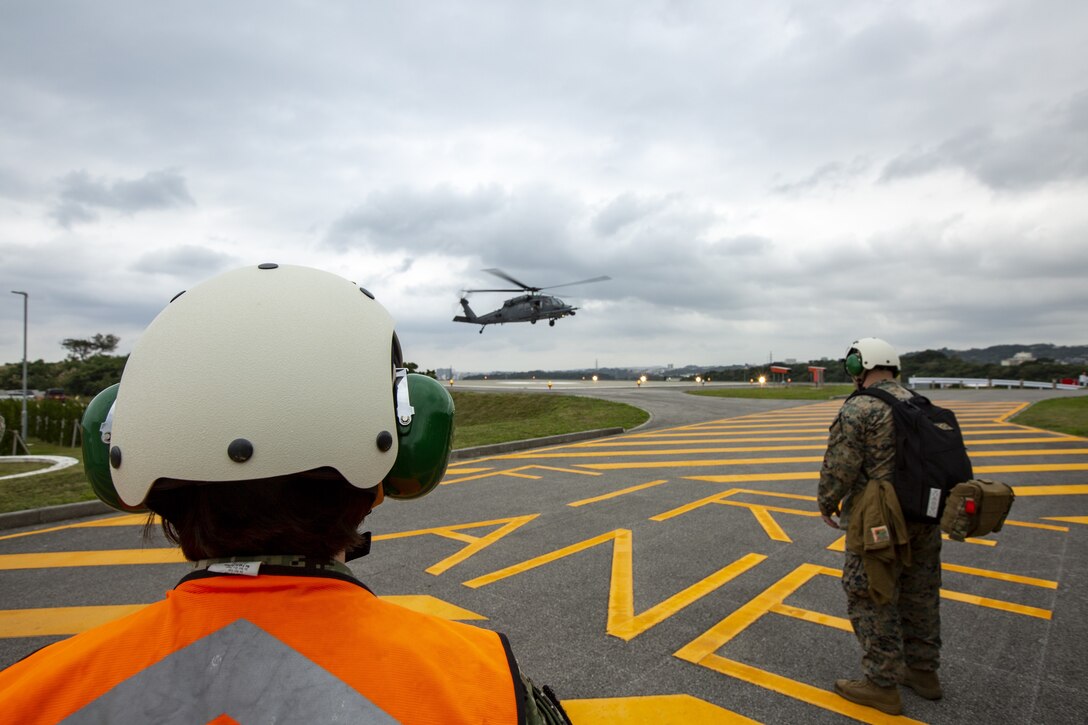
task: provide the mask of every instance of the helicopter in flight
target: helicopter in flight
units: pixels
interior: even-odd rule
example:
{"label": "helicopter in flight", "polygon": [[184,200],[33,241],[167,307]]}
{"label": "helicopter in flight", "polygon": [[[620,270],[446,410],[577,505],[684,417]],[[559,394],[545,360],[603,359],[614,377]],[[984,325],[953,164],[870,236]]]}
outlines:
{"label": "helicopter in flight", "polygon": [[524,291],[525,293],[505,301],[500,309],[478,315],[471,309],[466,297],[462,296],[460,300],[465,315],[454,316],[453,321],[480,325],[481,334],[487,325],[514,322],[529,322],[533,324],[540,320],[548,320],[549,326],[554,326],[557,319],[574,315],[577,309],[557,297],[538,294],[543,290],[609,280],[609,276],[600,276],[575,282],[542,287],[528,285],[512,277],[500,269],[491,268],[483,270],[517,286],[517,289],[485,289],[465,290],[465,294],[476,292],[513,292]]}

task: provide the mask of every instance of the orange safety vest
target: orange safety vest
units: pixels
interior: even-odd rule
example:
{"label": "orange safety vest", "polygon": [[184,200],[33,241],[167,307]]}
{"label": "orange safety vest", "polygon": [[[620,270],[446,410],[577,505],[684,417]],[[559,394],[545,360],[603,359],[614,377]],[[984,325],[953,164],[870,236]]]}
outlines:
{"label": "orange safety vest", "polygon": [[351,576],[329,571],[311,575],[296,569],[264,566],[258,576],[198,573],[186,577],[164,600],[128,616],[46,647],[0,673],[0,720],[19,723],[92,722],[166,723],[333,722],[368,723],[524,723],[524,687],[506,638],[497,633],[419,613],[382,601]]}

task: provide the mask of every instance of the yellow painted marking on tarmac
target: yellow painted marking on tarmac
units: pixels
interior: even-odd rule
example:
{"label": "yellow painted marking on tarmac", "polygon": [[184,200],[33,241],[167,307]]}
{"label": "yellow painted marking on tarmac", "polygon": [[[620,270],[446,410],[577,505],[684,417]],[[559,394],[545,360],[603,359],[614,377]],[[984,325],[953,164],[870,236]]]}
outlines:
{"label": "yellow painted marking on tarmac", "polygon": [[960,573],[981,577],[995,579],[1003,581],[1056,590],[1058,586],[1058,582],[1044,579],[964,566],[950,563],[942,563],[942,570]]}
{"label": "yellow painted marking on tarmac", "polygon": [[[841,577],[841,570],[810,564],[802,564],[674,653],[675,657],[777,692],[849,717],[867,722],[914,722],[902,717],[885,716],[877,711],[854,705],[831,692],[721,656],[716,653],[767,613],[775,613],[847,631],[852,631],[847,620],[787,605],[784,600],[818,575]],[[943,598],[1049,620],[1050,612],[1037,608],[941,589]]]}
{"label": "yellow painted marking on tarmac", "polygon": [[743,557],[637,615],[634,610],[632,547],[632,538],[629,533],[626,537],[617,537],[614,543],[612,569],[606,630],[609,635],[628,641],[675,614],[697,600],[717,589],[765,560],[767,556],[751,553]]}
{"label": "yellow painted marking on tarmac", "polygon": [[602,474],[595,472],[540,465],[530,464],[507,469],[493,469],[481,474],[451,479],[447,478],[441,481],[442,486],[497,476],[509,476],[537,480],[542,477],[523,472],[532,469],[596,476]]}
{"label": "yellow painted marking on tarmac", "polygon": [[769,611],[774,613],[833,628],[852,633],[853,629],[849,619],[825,614],[780,603],[771,607]]}
{"label": "yellow painted marking on tarmac", "polygon": [[[787,426],[792,426],[809,423],[807,422],[795,421],[782,419],[774,420],[765,417],[746,420],[741,418],[729,419],[713,424],[688,427],[685,430],[712,431],[773,429]],[[834,414],[828,414],[824,419],[829,421],[833,420]],[[820,420],[813,420],[812,425],[818,424]]]}
{"label": "yellow painted marking on tarmac", "polygon": [[[780,431],[764,434],[756,434],[744,429],[733,431],[691,431],[651,434],[645,434],[641,436],[624,436],[623,441],[632,441],[636,443],[643,443],[649,441],[664,443],[669,441],[663,439],[677,438],[681,440],[691,438],[696,434],[700,434],[698,439],[703,440],[709,439],[727,441],[746,441],[750,438],[738,438],[734,436],[750,436],[751,442],[783,440],[818,440],[827,438],[827,432],[826,427],[822,429],[806,429],[794,431]],[[770,436],[777,436],[781,433],[816,433],[818,431],[823,435],[818,435],[798,437],[789,436],[779,438]],[[592,445],[604,445],[606,441],[591,441]],[[619,445],[621,441],[611,441]]]}
{"label": "yellow painted marking on tarmac", "polygon": [[[79,528],[138,525],[142,527],[147,520],[147,514],[124,514],[102,519],[73,523],[0,536],[0,541]],[[152,525],[157,525],[161,522],[156,516]]]}
{"label": "yellow painted marking on tarmac", "polygon": [[[783,451],[822,450],[826,449],[826,445],[801,445],[795,446],[725,447],[712,447],[680,449],[676,450],[658,449],[628,450],[611,454],[618,456],[690,455],[713,453],[741,453]],[[588,452],[562,452],[534,455],[527,453],[520,456],[524,459],[551,458],[598,458],[609,454],[596,451]],[[760,459],[755,462],[797,461],[810,462],[811,458],[797,459],[772,458],[774,459]]]}
{"label": "yellow painted marking on tarmac", "polygon": [[[673,441],[610,441],[577,446],[586,450],[597,451],[605,447],[609,451],[619,448],[678,445],[694,445],[712,443],[791,443],[813,441],[827,442],[827,435],[784,435],[778,438],[737,438],[725,439],[705,435],[700,438],[683,438]],[[800,450],[802,448],[786,447],[747,448],[730,446],[718,448],[722,451],[791,451]],[[827,445],[815,445],[804,448],[823,448]],[[663,453],[682,453],[682,451],[663,451]],[[629,455],[625,452],[617,451],[617,455]],[[1054,441],[1048,437],[1047,441]]]}
{"label": "yellow painted marking on tarmac", "polygon": [[[122,526],[144,526],[148,519],[148,513],[126,514],[90,521],[86,521],[70,525],[71,528],[88,528]],[[153,525],[159,525],[161,521],[158,516],[154,517]]]}
{"label": "yellow painted marking on tarmac", "polygon": [[1080,448],[1048,449],[1022,449],[998,451],[989,451],[973,452],[970,454],[972,458],[991,457],[1013,457],[1038,456],[1088,455],[1088,447]]}
{"label": "yellow painted marking on tarmac", "polygon": [[128,615],[144,608],[147,604],[130,604],[128,605],[111,605],[4,610],[0,610],[0,638],[51,636],[63,636],[76,634]]}
{"label": "yellow painted marking on tarmac", "polygon": [[[770,514],[765,506],[748,505],[747,506],[769,538],[773,540],[792,544],[792,540]],[[724,503],[736,503],[734,502],[721,502]]]}
{"label": "yellow painted marking on tarmac", "polygon": [[998,421],[1003,422],[1012,417],[1023,410],[1028,407],[1029,403],[1023,402],[996,418]]}
{"label": "yellow painted marking on tarmac", "polygon": [[942,598],[963,602],[989,608],[1047,620],[1051,620],[1052,614],[1049,610],[994,599],[986,598],[966,593],[947,590],[942,588],[941,593]]}
{"label": "yellow painted marking on tarmac", "polygon": [[1015,430],[1017,429],[1027,431],[1038,432],[1042,429],[1038,429],[1006,423],[975,423],[967,425],[962,425],[963,433],[981,431],[985,429],[995,429],[1007,431],[1011,429]]}
{"label": "yellow painted marking on tarmac", "polygon": [[177,547],[165,548],[110,550],[32,553],[0,555],[0,570],[13,570],[74,567],[179,563],[187,561]]}
{"label": "yellow painted marking on tarmac", "polygon": [[754,553],[746,555],[637,615],[634,611],[633,568],[633,535],[629,529],[617,529],[534,558],[464,582],[466,586],[475,589],[533,569],[605,543],[612,542],[612,558],[606,632],[610,635],[628,641],[656,625],[765,560],[766,556]]}
{"label": "yellow painted marking on tarmac", "polygon": [[[1088,484],[1073,484],[1071,485],[1018,485],[1014,487],[1016,497],[1033,496],[1088,495]],[[976,473],[980,470],[975,468]]]}
{"label": "yellow painted marking on tarmac", "polygon": [[831,711],[866,722],[916,722],[903,717],[886,716],[878,711],[851,703],[826,689],[819,688],[720,656],[715,653],[773,608],[782,605],[783,600],[818,574],[841,576],[841,572],[811,564],[803,564],[726,617],[710,629],[674,653],[675,657]]}
{"label": "yellow painted marking on tarmac", "polygon": [[485,616],[472,612],[430,595],[386,595],[379,598],[385,601],[398,605],[417,612],[454,621],[487,620]]}
{"label": "yellow painted marking on tarmac", "polygon": [[1027,522],[1011,520],[1006,519],[1003,525],[1008,526],[1031,528],[1069,533],[1069,528],[1064,526],[1059,526],[1034,522]]}
{"label": "yellow painted marking on tarmac", "polygon": [[753,720],[690,695],[683,694],[616,698],[602,698],[571,700],[563,700],[562,704],[570,719],[580,725],[613,725],[617,723],[652,723],[656,725],[691,725],[696,722],[702,725],[759,725],[758,721]]}
{"label": "yellow painted marking on tarmac", "polygon": [[602,495],[573,502],[566,504],[570,507],[577,507],[610,499],[653,487],[666,483],[668,479],[660,479],[654,481],[629,487]]}
{"label": "yellow painted marking on tarmac", "polygon": [[739,491],[741,489],[730,489],[723,492],[719,492],[651,517],[650,520],[660,522],[670,519],[699,508],[719,502]]}
{"label": "yellow painted marking on tarmac", "polygon": [[[818,441],[827,441],[827,435],[820,436],[791,436],[768,438],[753,437],[749,438],[720,438],[716,436],[696,438],[685,437],[675,440],[656,440],[652,441],[640,440],[635,441],[629,440],[598,442],[578,446],[579,448],[592,449],[633,447],[687,445],[713,443],[760,443],[783,442]],[[751,450],[742,448],[726,448],[722,450]],[[1037,440],[1041,441],[1051,441],[1056,439],[1051,438]],[[777,450],[777,448],[772,448],[768,450]],[[624,452],[617,455],[626,455]],[[679,451],[669,451],[674,453]]]}
{"label": "yellow painted marking on tarmac", "polygon": [[447,471],[447,475],[456,475],[480,473],[493,470],[493,467],[481,467],[477,466],[471,467],[466,467],[458,466],[455,464],[451,464]]}
{"label": "yellow painted marking on tarmac", "polygon": [[1088,464],[1084,463],[1077,463],[1073,464],[1048,464],[1026,465],[1009,465],[975,466],[974,471],[975,475],[982,473],[1004,473],[1037,472],[1082,471],[1088,470]]}
{"label": "yellow painted marking on tarmac", "polygon": [[689,662],[699,663],[705,657],[712,654],[754,623],[769,611],[771,607],[782,603],[786,598],[818,574],[835,571],[817,565],[803,564],[794,570],[716,624],[711,628],[676,652],[674,656]]}
{"label": "yellow painted marking on tarmac", "polygon": [[846,536],[842,535],[828,546],[827,549],[831,551],[845,552],[845,546]]}
{"label": "yellow painted marking on tarmac", "polygon": [[968,447],[979,445],[1004,445],[1034,443],[1075,442],[1080,442],[1083,440],[1072,436],[1055,435],[1043,437],[1010,438],[987,440],[972,438],[965,438],[965,442]]}
{"label": "yellow painted marking on tarmac", "polygon": [[[524,516],[505,518],[457,525],[378,535],[374,536],[374,540],[388,540],[426,535],[435,535],[468,544],[465,548],[427,568],[426,572],[437,576],[481,551],[523,525],[537,518],[539,513]],[[463,532],[466,530],[501,525],[499,528],[481,537],[472,536]]]}
{"label": "yellow painted marking on tarmac", "polygon": [[765,510],[769,512],[782,513],[807,517],[820,517],[819,511],[808,509],[803,510],[776,506],[770,506],[763,504],[756,504],[748,502],[734,501],[719,501],[720,504],[738,507],[744,507],[749,508],[754,506]]}
{"label": "yellow painted marking on tarmac", "polygon": [[[104,624],[143,609],[148,604],[125,604],[121,605],[109,605],[0,610],[0,638],[5,638],[73,635]],[[397,595],[379,597],[411,610],[455,621],[486,620],[483,616],[429,595]]]}
{"label": "yellow painted marking on tarmac", "polygon": [[[705,459],[670,461],[639,461],[615,463],[604,463],[576,464],[582,467],[597,470],[615,470],[672,467],[710,467],[781,464],[794,463],[821,463],[824,458],[820,457],[780,457],[737,459]],[[1084,470],[1078,468],[1073,470]]]}
{"label": "yellow painted marking on tarmac", "polygon": [[471,588],[478,588],[532,569],[604,543],[612,541],[625,532],[630,535],[629,529],[617,529],[592,538],[499,570],[467,581],[462,583]]}
{"label": "yellow painted marking on tarmac", "polygon": [[[1088,525],[1088,516],[1073,516],[1071,517],[1045,517],[1046,520],[1061,521],[1071,523]],[[1010,523],[1007,520],[1006,523]]]}
{"label": "yellow painted marking on tarmac", "polygon": [[996,547],[998,542],[996,540],[986,539],[974,537],[968,538],[963,541],[957,541],[952,539],[946,534],[942,533],[941,536],[943,541],[954,541],[958,544],[968,544],[992,547]]}
{"label": "yellow painted marking on tarmac", "polygon": [[922,725],[921,721],[914,720],[904,716],[895,716],[887,715],[875,709],[851,703],[830,690],[813,686],[742,663],[738,661],[711,654],[694,663],[726,675],[842,715],[858,721],[877,725],[894,724],[909,724]]}
{"label": "yellow painted marking on tarmac", "polygon": [[819,516],[818,512],[806,510],[791,509],[783,507],[777,507],[726,500],[737,494],[750,494],[809,501],[816,501],[815,497],[796,494],[763,491],[754,489],[734,488],[719,492],[654,516],[650,520],[661,522],[710,504],[721,504],[748,507],[756,506],[768,511],[806,516]]}
{"label": "yellow painted marking on tarmac", "polygon": [[793,540],[788,536],[775,519],[771,516],[771,512],[782,513],[807,517],[819,517],[819,513],[815,511],[791,509],[780,507],[768,506],[736,501],[719,500],[714,502],[715,503],[749,509],[770,539],[791,544]]}
{"label": "yellow painted marking on tarmac", "polygon": [[819,479],[819,472],[795,472],[791,473],[736,474],[731,474],[696,476],[685,476],[684,479],[719,483],[765,482],[776,481],[795,481]]}

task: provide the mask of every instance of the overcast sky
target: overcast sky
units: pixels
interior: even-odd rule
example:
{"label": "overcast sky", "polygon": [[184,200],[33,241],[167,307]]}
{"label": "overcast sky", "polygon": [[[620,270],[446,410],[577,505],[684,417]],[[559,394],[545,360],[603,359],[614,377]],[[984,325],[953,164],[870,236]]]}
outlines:
{"label": "overcast sky", "polygon": [[[224,270],[268,261],[309,265],[338,273],[368,288],[394,314],[407,357],[425,367],[470,371],[738,363],[840,356],[857,336],[882,336],[902,351],[1012,343],[1088,344],[1088,4],[1082,0],[833,2],[540,2],[444,0],[440,2],[0,2],[0,332],[0,363],[22,358],[22,290],[30,293],[29,358],[59,361],[64,338],[116,333],[124,353],[174,294]],[[539,287],[609,274],[611,281],[555,291],[581,310],[556,325],[477,326],[454,323],[460,289],[506,285],[481,270],[494,267]],[[495,309],[508,294],[474,294],[476,312]]]}

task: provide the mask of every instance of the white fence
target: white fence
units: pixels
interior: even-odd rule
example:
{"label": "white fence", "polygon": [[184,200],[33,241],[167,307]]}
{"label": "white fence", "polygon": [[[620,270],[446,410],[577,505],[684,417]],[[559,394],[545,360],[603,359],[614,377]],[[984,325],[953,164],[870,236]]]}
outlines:
{"label": "white fence", "polygon": [[913,388],[927,385],[931,388],[957,387],[970,388],[1024,388],[1070,390],[1083,390],[1083,386],[1050,382],[1045,382],[1013,380],[965,378],[924,377],[909,377],[909,386]]}

